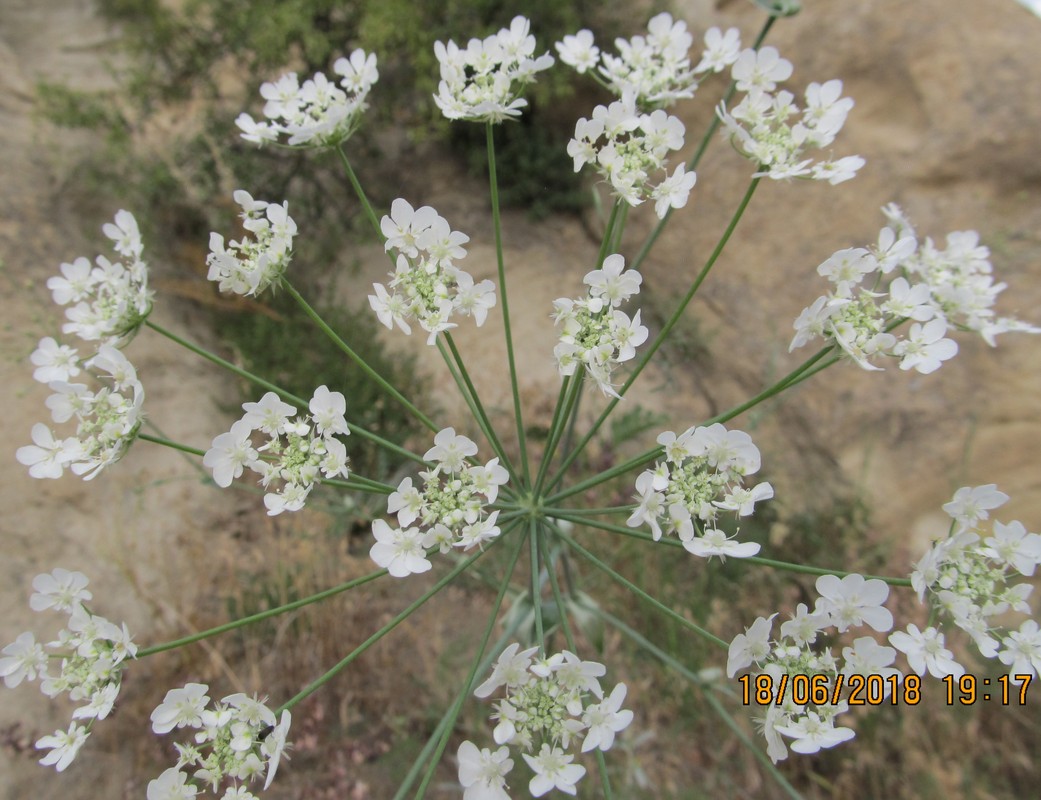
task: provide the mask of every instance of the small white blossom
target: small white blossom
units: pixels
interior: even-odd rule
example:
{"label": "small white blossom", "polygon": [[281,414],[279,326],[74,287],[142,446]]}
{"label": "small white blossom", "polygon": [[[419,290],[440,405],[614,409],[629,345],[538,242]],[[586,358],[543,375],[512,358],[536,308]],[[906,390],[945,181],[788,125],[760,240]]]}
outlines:
{"label": "small white blossom", "polygon": [[935,677],[940,678],[949,675],[959,677],[965,673],[964,668],[954,660],[953,653],[944,647],[944,635],[932,626],[922,631],[913,623],[908,625],[906,631],[896,631],[890,634],[889,641],[894,647],[904,653],[912,670],[920,676],[927,671]]}
{"label": "small white blossom", "polygon": [[464,741],[460,746],[457,753],[459,768],[459,781],[464,790],[464,800],[509,800],[509,795],[505,792],[506,786],[505,777],[513,767],[513,760],[508,757],[509,749],[504,746],[493,752],[486,748],[479,750],[471,741]]}
{"label": "small white blossom", "polygon": [[411,333],[410,321],[418,321],[428,335],[428,345],[435,345],[437,333],[456,326],[448,320],[455,313],[473,317],[478,328],[485,323],[488,311],[496,304],[494,284],[488,279],[475,284],[472,276],[455,264],[467,254],[462,245],[469,241],[469,237],[460,232],[452,231],[447,221],[431,207],[425,206],[415,209],[402,197],[392,202],[391,214],[382,218],[381,225],[387,251],[397,253],[395,270],[391,275],[389,290],[381,284],[372,284],[375,294],[368,297],[371,307],[382,324],[390,330],[395,326],[407,334]]}
{"label": "small white blossom", "polygon": [[52,750],[38,762],[47,766],[53,765],[58,772],[64,771],[74,759],[89,735],[86,727],[73,723],[67,731],[58,730],[52,735],[43,737],[35,743],[36,749],[48,749]]}
{"label": "small white blossom", "polygon": [[[322,385],[316,389],[309,403],[310,414],[294,417],[297,408],[280,400],[274,392],[267,392],[259,402],[243,403],[244,416],[232,426],[231,430],[215,437],[203,460],[204,465],[212,470],[215,482],[225,489],[248,468],[259,476],[261,484],[267,489],[277,482],[282,484],[279,489],[266,492],[264,502],[270,516],[301,510],[314,487],[323,480],[350,476],[346,446],[334,436],[350,434],[345,418],[346,398]],[[254,446],[253,435],[256,431],[268,436],[265,444]]]}
{"label": "small white blossom", "polygon": [[322,73],[317,73],[301,85],[295,73],[286,73],[275,82],[264,83],[259,91],[266,102],[263,111],[266,120],[256,121],[246,112],[235,119],[244,139],[260,145],[286,137],[286,145],[295,146],[332,147],[341,144],[355,132],[367,107],[367,95],[378,79],[376,55],[357,49],[347,58],[337,58],[332,70],[341,77],[338,86]]}
{"label": "small white blossom", "polygon": [[525,86],[535,80],[536,73],[550,67],[554,60],[548,53],[534,58],[535,38],[529,33],[530,23],[525,17],[516,16],[509,27],[483,39],[471,39],[464,50],[452,42],[435,42],[435,55],[440,65],[441,82],[434,100],[446,118],[496,123],[519,116],[521,110],[528,102],[519,96]]}
{"label": "small white blossom", "polygon": [[[148,286],[148,268],[141,258],[143,249],[136,221],[131,213],[121,209],[115,216],[115,224],[106,223],[102,231],[114,241],[116,254],[121,258],[114,262],[102,255],[96,256],[94,268],[84,256],[61,266],[62,275],[48,278],[47,285],[56,304],[70,306],[66,311],[67,322],[62,330],[83,340],[122,347],[133,337],[151,312],[153,295]],[[49,358],[59,357],[53,351]],[[68,358],[64,352],[59,358]],[[77,373],[70,372],[69,378]]]}
{"label": "small white blossom", "polygon": [[297,232],[297,226],[288,213],[288,201],[280,205],[254,200],[245,190],[236,190],[233,197],[242,209],[243,228],[254,238],[244,237],[241,241],[229,240],[226,246],[223,236],[213,231],[210,235],[210,252],[207,257],[208,279],[217,282],[220,291],[252,296],[259,295],[270,286],[279,282],[291,260],[293,239]]}

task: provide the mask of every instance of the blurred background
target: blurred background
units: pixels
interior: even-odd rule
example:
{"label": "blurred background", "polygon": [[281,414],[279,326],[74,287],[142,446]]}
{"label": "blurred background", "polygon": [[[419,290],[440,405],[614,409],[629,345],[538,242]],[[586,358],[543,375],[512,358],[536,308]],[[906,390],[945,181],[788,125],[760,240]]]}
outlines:
{"label": "blurred background", "polygon": [[[642,32],[653,13],[668,9],[700,39],[707,27],[738,27],[749,45],[766,18],[750,0],[643,2],[445,0],[417,5],[406,0],[0,0],[0,280],[4,281],[0,379],[6,386],[0,528],[0,643],[50,623],[27,608],[32,576],[60,565],[91,577],[95,613],[127,622],[139,645],[155,643],[301,597],[371,570],[369,525],[383,510],[379,502],[316,492],[303,513],[267,518],[258,491],[216,489],[198,460],[142,442],[96,480],[33,481],[13,455],[48,413],[28,360],[40,337],[59,334],[62,315],[44,286],[62,262],[108,250],[99,228],[123,207],[142,225],[159,323],[302,395],[323,382],[347,394],[349,418],[420,450],[426,439],[330,348],[289,303],[222,298],[205,279],[208,233],[234,231],[233,189],[288,203],[300,231],[292,279],[348,341],[444,422],[470,432],[449,375],[421,340],[378,330],[364,297],[388,267],[334,156],[258,149],[240,140],[232,122],[241,111],[260,114],[259,84],[291,69],[308,76],[358,47],[378,53],[380,76],[364,126],[346,147],[377,209],[399,197],[432,206],[471,239],[467,267],[477,281],[495,274],[481,126],[449,125],[436,117],[434,40],[488,35],[524,12],[543,49],[582,26],[595,30],[599,46]],[[1041,325],[1041,73],[1041,20],[1015,0],[805,0],[802,14],[777,21],[767,41],[795,64],[790,90],[838,77],[856,105],[835,149],[868,160],[857,179],[837,186],[764,181],[727,250],[670,341],[591,449],[585,468],[601,469],[651,446],[658,430],[681,430],[736,404],[788,372],[806,356],[787,352],[794,319],[824,288],[815,266],[839,248],[874,244],[887,202],[899,203],[922,235],[941,243],[949,231],[977,229],[1006,290],[998,311]],[[753,434],[777,497],[742,535],[763,542],[763,556],[902,576],[947,525],[940,507],[959,486],[994,483],[1013,498],[997,517],[1040,526],[1041,350],[1033,337],[1009,334],[993,349],[977,338],[959,337],[960,354],[935,374],[866,373],[843,363],[731,424]],[[148,715],[167,690],[190,680],[210,683],[215,695],[259,691],[277,705],[352,649],[437,579],[374,584],[323,605],[131,666],[114,717],[99,725],[73,765],[61,775],[37,764],[33,741],[67,724],[69,710],[26,686],[4,691],[0,711],[0,798],[133,798],[176,757],[170,741],[146,733]],[[453,695],[490,598],[486,585],[472,578],[449,589],[294,712],[292,760],[266,795],[273,798],[389,798]],[[575,176],[565,149],[576,119],[607,99],[593,83],[558,65],[532,89],[530,112],[498,138],[511,307],[529,435],[544,438],[559,386],[548,317],[555,297],[575,294],[594,263],[603,223],[589,175]],[[940,684],[918,708],[873,708],[855,716],[856,741],[779,769],[808,798],[1020,798],[1038,792],[1041,689],[1022,707],[947,708]],[[628,682],[636,720],[608,757],[618,798],[781,797],[781,790],[693,686],[612,632],[589,629],[582,656],[608,663],[611,678]],[[749,567],[666,557],[644,545],[589,532],[604,559],[728,641],[756,618],[811,598],[812,582]],[[144,384],[151,432],[204,450],[260,392],[146,330],[126,350]],[[672,221],[644,266],[643,316],[654,333],[711,250],[746,188],[751,169],[720,137],[702,160],[692,200]],[[694,672],[724,665],[724,656],[588,574],[584,590]],[[511,411],[497,314],[480,331],[461,326],[456,338],[499,430],[510,431]],[[717,77],[672,110],[686,124],[688,156],[709,123],[726,83]],[[351,441],[354,470],[395,484],[405,473],[402,465]],[[465,710],[448,753],[465,737],[490,744],[489,706],[473,702]],[[657,220],[645,207],[631,213],[621,252],[631,259]],[[428,797],[461,797],[450,755]],[[890,601],[899,620],[923,622],[925,614],[907,590]],[[633,488],[623,480],[588,499],[601,506],[629,502]],[[975,675],[998,674],[958,640],[957,653]],[[728,713],[759,744],[751,713],[731,702]],[[589,391],[583,418],[594,419],[604,401]]]}

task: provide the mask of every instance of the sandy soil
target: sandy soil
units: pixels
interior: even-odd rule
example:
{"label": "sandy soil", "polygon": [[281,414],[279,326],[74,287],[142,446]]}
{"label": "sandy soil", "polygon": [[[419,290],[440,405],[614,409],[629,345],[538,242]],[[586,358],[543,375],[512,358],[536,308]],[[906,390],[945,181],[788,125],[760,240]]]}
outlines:
{"label": "sandy soil", "polygon": [[[940,240],[948,231],[975,228],[992,248],[996,272],[1010,285],[1000,309],[1041,324],[1041,164],[1035,153],[1041,122],[1041,81],[1033,54],[1041,51],[1041,22],[1009,0],[877,0],[840,6],[809,1],[806,14],[778,24],[770,40],[796,63],[795,85],[840,76],[857,105],[837,149],[869,160],[860,178],[839,187],[764,183],[734,241],[690,311],[713,358],[668,366],[644,379],[626,402],[665,410],[680,428],[741,400],[802,360],[786,352],[793,318],[823,289],[814,267],[836,249],[875,241],[884,203],[898,201],[922,231]],[[35,421],[45,420],[45,388],[32,384],[28,356],[41,336],[57,332],[60,318],[43,285],[62,261],[98,252],[98,229],[115,211],[67,200],[73,166],[89,141],[52,130],[33,117],[33,85],[38,79],[60,80],[80,89],[108,85],[104,60],[113,38],[83,0],[0,2],[0,260],[5,324],[0,332],[0,381],[8,387],[2,425],[8,449],[1,485],[0,642],[40,623],[26,607],[31,576],[59,565],[87,573],[94,583],[97,612],[127,621],[143,642],[192,626],[176,609],[193,605],[188,593],[207,590],[193,578],[215,520],[230,518],[228,499],[205,487],[192,464],[173,453],[139,445],[117,466],[92,483],[33,481],[13,458]],[[909,563],[940,523],[939,507],[959,485],[993,482],[1012,496],[1007,515],[1036,529],[1041,522],[1041,479],[1034,456],[1041,444],[1041,352],[1036,338],[1008,336],[995,349],[963,336],[959,357],[932,376],[833,368],[753,423],[779,498],[805,496],[808,481],[824,473],[862,493],[873,513],[878,537],[892,542],[894,564]],[[547,315],[553,298],[577,293],[597,250],[579,225],[568,220],[533,229],[517,214],[506,221],[511,300],[525,404],[532,419],[548,412],[559,385],[548,359],[554,336]],[[63,722],[64,713],[25,688],[5,693],[0,714],[0,797],[140,797],[145,781],[119,739],[140,727],[134,719],[105,724],[89,745],[93,755],[58,777],[18,748]],[[225,377],[155,336],[143,335],[127,350],[146,386],[148,416],[171,438],[203,447],[225,427],[216,407],[233,395]],[[702,166],[691,206],[673,222],[644,271],[648,286],[660,299],[681,292],[713,245],[745,187],[746,167],[726,146],[715,146]],[[482,189],[432,169],[417,203],[430,203],[474,240],[468,263],[476,279],[494,276],[494,249],[479,199]],[[497,316],[481,332],[462,327],[457,336],[488,406],[509,409]],[[735,24],[749,40],[760,22],[750,3],[685,0],[679,12],[696,28]],[[210,335],[190,308],[158,298],[155,314],[162,324],[204,342]],[[363,249],[362,291],[386,269],[379,250]],[[701,129],[712,111],[708,100],[681,112],[690,131]],[[625,244],[632,253],[652,219],[636,213]],[[147,255],[159,270],[172,268],[165,253]],[[601,408],[591,392],[587,409]]]}

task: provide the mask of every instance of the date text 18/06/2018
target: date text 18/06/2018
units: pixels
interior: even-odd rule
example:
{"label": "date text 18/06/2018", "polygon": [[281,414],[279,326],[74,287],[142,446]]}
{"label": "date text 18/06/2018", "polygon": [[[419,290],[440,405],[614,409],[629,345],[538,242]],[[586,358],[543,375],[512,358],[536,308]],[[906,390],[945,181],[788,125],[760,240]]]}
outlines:
{"label": "date text 18/06/2018", "polygon": [[[850,706],[917,705],[922,701],[921,678],[916,675],[844,674],[832,675],[783,674],[777,677],[762,672],[757,675],[744,675],[739,678],[743,705],[780,705],[787,698],[797,705],[816,705],[837,704],[844,699]],[[999,702],[1003,705],[1025,705],[1032,674],[1003,675],[994,679],[965,674],[957,677],[949,675],[942,678],[947,705],[972,705],[978,702]]]}

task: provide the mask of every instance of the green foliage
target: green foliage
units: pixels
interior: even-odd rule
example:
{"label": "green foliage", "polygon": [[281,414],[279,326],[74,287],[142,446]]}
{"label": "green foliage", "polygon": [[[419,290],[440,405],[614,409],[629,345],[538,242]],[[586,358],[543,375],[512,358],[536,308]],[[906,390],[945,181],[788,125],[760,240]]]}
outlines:
{"label": "green foliage", "polygon": [[[321,334],[297,304],[283,294],[272,298],[268,305],[269,314],[245,313],[219,315],[217,323],[218,333],[235,349],[245,368],[302,397],[309,398],[317,386],[324,385],[348,397],[347,419],[397,444],[402,444],[421,429],[411,417],[402,413],[399,407],[325,336]],[[375,370],[396,386],[408,386],[412,395],[422,394],[425,381],[413,357],[386,351],[379,339],[370,314],[338,306],[326,305],[315,308],[319,314]],[[398,465],[381,450],[360,437],[351,437],[347,442],[352,471],[374,479],[386,478]],[[255,387],[244,386],[243,400],[256,401]]]}

